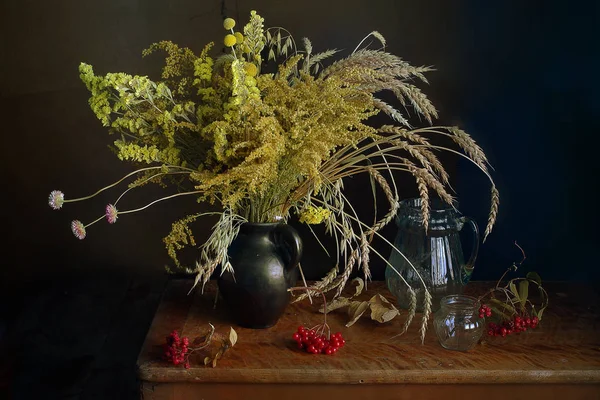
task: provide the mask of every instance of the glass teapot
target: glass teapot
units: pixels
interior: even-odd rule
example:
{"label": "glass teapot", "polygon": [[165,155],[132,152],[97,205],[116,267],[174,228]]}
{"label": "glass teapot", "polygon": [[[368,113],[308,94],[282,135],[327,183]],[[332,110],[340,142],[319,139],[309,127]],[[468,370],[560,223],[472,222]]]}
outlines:
{"label": "glass teapot", "polygon": [[[416,269],[433,297],[432,310],[436,312],[442,298],[449,295],[461,294],[463,288],[468,282],[473,271],[478,252],[480,240],[478,226],[472,219],[462,216],[456,208],[438,200],[431,201],[431,209],[428,228],[426,232],[422,223],[421,198],[415,198],[401,201],[399,211],[395,221],[398,229],[391,255],[385,271],[385,277],[388,288],[396,298],[400,307],[409,309],[410,297],[406,285],[398,274],[412,287],[417,295],[417,310],[422,311],[424,295],[423,283],[415,271]],[[474,238],[470,259],[465,263],[459,233],[467,223],[474,230]],[[408,261],[416,268],[412,268]]]}

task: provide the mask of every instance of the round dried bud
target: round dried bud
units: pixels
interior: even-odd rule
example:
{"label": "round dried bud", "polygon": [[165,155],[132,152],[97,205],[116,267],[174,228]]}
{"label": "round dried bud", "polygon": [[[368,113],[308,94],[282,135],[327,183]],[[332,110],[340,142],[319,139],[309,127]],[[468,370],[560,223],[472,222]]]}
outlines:
{"label": "round dried bud", "polygon": [[245,63],[244,68],[247,75],[251,77],[255,77],[257,75],[258,71],[258,70],[255,64],[251,63]]}
{"label": "round dried bud", "polygon": [[226,30],[230,30],[234,28],[236,23],[234,19],[230,18],[226,18],[223,22],[223,26]]}
{"label": "round dried bud", "polygon": [[244,37],[242,33],[240,32],[235,32],[234,35],[236,38],[236,43],[239,44],[243,43],[244,39]]}
{"label": "round dried bud", "polygon": [[233,47],[236,43],[237,42],[236,38],[233,34],[229,34],[225,36],[224,41],[224,45],[228,47]]}

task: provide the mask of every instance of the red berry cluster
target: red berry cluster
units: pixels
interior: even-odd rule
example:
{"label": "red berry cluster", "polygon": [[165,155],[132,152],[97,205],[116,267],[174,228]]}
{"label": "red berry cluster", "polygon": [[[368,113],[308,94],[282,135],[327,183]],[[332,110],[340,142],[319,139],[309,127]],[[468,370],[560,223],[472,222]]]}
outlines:
{"label": "red berry cluster", "polygon": [[484,304],[479,308],[479,318],[489,317],[492,315],[492,311],[490,307],[488,305]]}
{"label": "red berry cluster", "polygon": [[527,316],[527,317],[516,316],[511,320],[506,321],[499,325],[491,322],[488,326],[488,332],[487,332],[489,336],[500,336],[504,337],[510,334],[515,333],[524,332],[529,328],[533,329],[537,327],[539,323],[539,320],[537,316],[531,317]]}
{"label": "red berry cluster", "polygon": [[331,334],[329,340],[324,333],[319,334],[315,329],[308,329],[303,326],[299,326],[297,331],[292,336],[297,343],[299,349],[304,348],[308,353],[317,354],[324,354],[331,355],[336,353],[339,349],[345,345],[345,340],[340,332]]}
{"label": "red berry cluster", "polygon": [[189,352],[189,339],[186,337],[180,337],[177,331],[175,330],[166,337],[165,353],[164,354],[167,360],[175,365],[183,364],[186,369],[190,369],[190,365],[188,360]]}

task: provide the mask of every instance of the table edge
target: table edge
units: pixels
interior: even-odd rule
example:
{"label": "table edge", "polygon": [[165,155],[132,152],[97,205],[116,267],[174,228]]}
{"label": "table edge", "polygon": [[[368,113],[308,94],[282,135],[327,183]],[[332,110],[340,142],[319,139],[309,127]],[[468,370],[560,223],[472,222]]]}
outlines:
{"label": "table edge", "polygon": [[279,370],[277,374],[273,374],[273,370],[267,369],[262,370],[252,369],[227,369],[227,375],[220,371],[215,371],[208,367],[193,367],[188,370],[182,369],[174,370],[172,374],[165,376],[163,367],[146,367],[142,365],[138,367],[138,378],[142,381],[159,383],[176,382],[199,383],[278,383],[289,384],[293,383],[314,384],[493,384],[600,384],[600,370],[577,370],[559,371],[537,370],[468,370],[464,369],[448,370],[384,370],[352,371],[337,369],[313,371],[302,369],[293,369]]}

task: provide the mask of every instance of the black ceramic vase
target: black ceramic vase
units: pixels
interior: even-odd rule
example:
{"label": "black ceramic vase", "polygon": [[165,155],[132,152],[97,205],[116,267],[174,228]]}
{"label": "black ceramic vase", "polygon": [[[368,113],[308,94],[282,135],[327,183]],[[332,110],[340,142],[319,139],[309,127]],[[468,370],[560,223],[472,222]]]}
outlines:
{"label": "black ceramic vase", "polygon": [[275,325],[285,310],[290,301],[290,294],[287,290],[296,284],[298,272],[297,268],[302,252],[302,242],[296,230],[287,224],[277,223],[244,223],[241,227],[238,235],[229,248],[228,253],[234,273],[225,272],[218,278],[218,285],[220,293],[234,321],[240,326],[250,328],[267,328]]}

